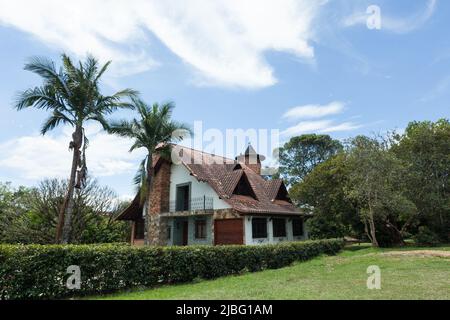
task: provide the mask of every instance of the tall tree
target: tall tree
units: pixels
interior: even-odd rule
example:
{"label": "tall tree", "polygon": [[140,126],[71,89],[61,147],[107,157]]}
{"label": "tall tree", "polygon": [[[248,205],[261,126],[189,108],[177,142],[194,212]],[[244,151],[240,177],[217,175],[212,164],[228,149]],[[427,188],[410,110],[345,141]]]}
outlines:
{"label": "tall tree", "polygon": [[315,167],[301,182],[296,184],[291,188],[289,193],[292,200],[301,207],[307,207],[311,209],[313,213],[312,217],[308,219],[308,234],[313,238],[321,239],[326,238],[335,238],[347,236],[351,236],[359,238],[364,232],[358,215],[356,205],[346,196],[344,189],[348,183],[349,167],[346,163],[346,154],[340,153]]}
{"label": "tall tree", "polygon": [[291,138],[279,151],[280,167],[279,172],[281,177],[291,186],[298,182],[303,180],[307,174],[311,172],[317,165],[325,161],[343,149],[342,144],[337,140],[333,139],[328,135],[307,134]]}
{"label": "tall tree", "polygon": [[18,111],[30,107],[51,111],[51,114],[42,126],[41,133],[45,134],[59,125],[69,125],[74,128],[69,148],[73,151],[72,164],[67,192],[59,213],[56,237],[57,242],[69,243],[70,237],[70,229],[73,210],[73,200],[74,188],[83,188],[87,174],[86,153],[88,142],[84,129],[86,121],[96,121],[106,128],[108,123],[104,117],[119,108],[128,108],[132,107],[129,103],[123,102],[123,98],[134,96],[136,92],[130,89],[126,89],[109,96],[103,95],[99,87],[101,78],[110,64],[110,61],[101,67],[94,57],[88,56],[84,62],[79,62],[76,66],[67,55],[62,54],[62,67],[57,70],[54,62],[44,58],[33,57],[25,66],[25,70],[33,72],[42,78],[44,84],[19,93],[15,107]]}
{"label": "tall tree", "polygon": [[152,180],[154,171],[153,162],[153,157],[157,152],[165,157],[169,157],[170,153],[170,142],[175,142],[183,139],[183,135],[190,131],[187,125],[171,120],[174,103],[165,103],[161,105],[155,103],[151,106],[147,104],[142,100],[137,98],[132,98],[133,105],[139,114],[140,118],[129,121],[123,120],[118,122],[110,123],[109,132],[124,137],[132,138],[134,142],[130,149],[130,152],[137,149],[142,148],[146,149],[147,154],[140,164],[138,171],[134,179],[134,181],[141,196],[141,203],[146,205],[147,212],[144,217],[145,222],[144,241],[147,246],[149,243],[149,222],[150,208],[149,201],[152,191]]}
{"label": "tall tree", "polygon": [[394,143],[392,149],[396,156],[404,162],[407,168],[407,173],[406,177],[408,196],[415,204],[419,212],[419,216],[420,224],[428,226],[431,230],[439,236],[443,242],[448,241],[450,225],[450,123],[448,119],[441,119],[435,122],[426,121],[420,122],[411,122],[406,129],[404,134],[394,135]]}
{"label": "tall tree", "polygon": [[347,157],[346,162],[349,167],[348,179],[348,183],[345,190],[349,199],[355,202],[359,211],[360,216],[365,226],[367,236],[375,247],[380,246],[378,235],[377,224],[383,228],[387,227],[392,232],[394,232],[396,237],[401,244],[402,240],[401,234],[396,225],[392,220],[404,220],[416,213],[416,209],[413,203],[406,198],[403,180],[405,172],[401,162],[397,159],[393,153],[388,150],[387,144],[376,139],[363,136],[358,136],[350,141],[350,147],[347,153]]}

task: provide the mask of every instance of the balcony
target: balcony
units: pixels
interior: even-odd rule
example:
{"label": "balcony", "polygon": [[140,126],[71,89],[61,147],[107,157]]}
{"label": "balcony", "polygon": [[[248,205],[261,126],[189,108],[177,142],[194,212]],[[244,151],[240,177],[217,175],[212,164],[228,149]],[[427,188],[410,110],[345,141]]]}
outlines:
{"label": "balcony", "polygon": [[197,211],[212,212],[214,207],[213,204],[213,197],[202,196],[204,197],[192,198],[187,201],[169,201],[169,213],[186,212],[195,212]]}

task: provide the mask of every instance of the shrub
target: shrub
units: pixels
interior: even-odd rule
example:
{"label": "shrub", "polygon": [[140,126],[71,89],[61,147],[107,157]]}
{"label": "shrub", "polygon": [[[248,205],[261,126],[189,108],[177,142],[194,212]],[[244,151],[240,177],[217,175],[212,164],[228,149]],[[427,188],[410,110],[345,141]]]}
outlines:
{"label": "shrub", "polygon": [[418,232],[413,238],[416,243],[416,244],[421,245],[435,246],[439,244],[440,242],[439,236],[427,227],[425,226],[420,226]]}
{"label": "shrub", "polygon": [[[0,299],[49,299],[111,292],[139,286],[149,287],[161,284],[188,282],[197,278],[210,279],[233,274],[237,274],[247,271],[256,271],[284,267],[295,261],[303,261],[321,254],[336,254],[345,245],[342,240],[333,239],[257,246],[214,246],[170,247],[136,247],[110,244],[106,245],[0,245]],[[81,290],[72,290],[66,289],[67,269],[70,265],[78,265],[81,270]]]}

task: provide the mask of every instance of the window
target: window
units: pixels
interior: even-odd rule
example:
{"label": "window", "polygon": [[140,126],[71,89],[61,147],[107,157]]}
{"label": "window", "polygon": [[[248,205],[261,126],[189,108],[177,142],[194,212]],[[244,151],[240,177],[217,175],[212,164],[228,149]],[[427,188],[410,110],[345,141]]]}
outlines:
{"label": "window", "polygon": [[196,220],[195,223],[195,238],[198,239],[205,239],[207,238],[206,229],[206,220]]}
{"label": "window", "polygon": [[261,238],[267,238],[267,219],[265,218],[253,218],[252,221],[252,236],[254,239]]}
{"label": "window", "polygon": [[144,220],[139,220],[135,222],[135,233],[134,238],[138,240],[140,240],[144,239],[144,233],[145,227]]}
{"label": "window", "polygon": [[303,236],[303,221],[300,219],[293,219],[292,222],[293,232],[293,236]]}
{"label": "window", "polygon": [[281,219],[277,218],[275,220],[274,218],[272,222],[273,224],[273,236],[276,237],[286,237],[286,224],[285,219]]}

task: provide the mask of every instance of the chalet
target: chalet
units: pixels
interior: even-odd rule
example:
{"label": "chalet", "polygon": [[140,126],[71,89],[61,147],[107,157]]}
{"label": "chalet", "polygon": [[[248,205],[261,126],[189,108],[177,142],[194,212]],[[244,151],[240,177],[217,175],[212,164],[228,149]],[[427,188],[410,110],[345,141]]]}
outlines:
{"label": "chalet", "polygon": [[[257,154],[252,146],[233,160],[180,146],[174,144],[171,162],[158,156],[153,157],[154,174],[149,218],[149,243],[157,245],[193,245],[206,244],[210,245],[275,243],[283,241],[303,240],[307,238],[304,222],[304,215],[294,206],[289,198],[287,190],[282,180],[266,180],[261,175],[261,166],[264,156]],[[146,205],[141,206],[138,194],[129,207],[122,212],[117,219],[133,221],[131,244],[142,245],[144,241],[144,220],[143,215],[147,212]],[[174,162],[174,153],[178,158]]]}

